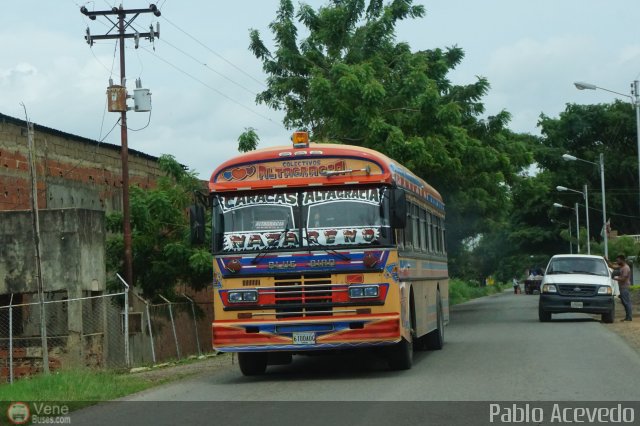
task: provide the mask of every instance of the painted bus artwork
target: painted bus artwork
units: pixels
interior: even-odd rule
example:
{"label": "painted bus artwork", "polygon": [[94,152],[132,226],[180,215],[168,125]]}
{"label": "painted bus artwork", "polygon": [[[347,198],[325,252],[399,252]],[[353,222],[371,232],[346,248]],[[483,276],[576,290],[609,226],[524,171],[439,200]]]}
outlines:
{"label": "painted bus artwork", "polygon": [[447,258],[445,248],[444,204],[438,192],[403,166],[376,151],[355,146],[309,143],[306,132],[294,132],[292,145],[267,148],[240,155],[222,164],[212,175],[209,183],[214,257],[214,320],[212,326],[213,346],[217,351],[238,353],[239,366],[244,375],[264,374],[267,366],[290,363],[293,355],[330,351],[374,349],[384,356],[392,369],[411,369],[414,350],[441,349],[444,342],[444,327],[449,321]]}

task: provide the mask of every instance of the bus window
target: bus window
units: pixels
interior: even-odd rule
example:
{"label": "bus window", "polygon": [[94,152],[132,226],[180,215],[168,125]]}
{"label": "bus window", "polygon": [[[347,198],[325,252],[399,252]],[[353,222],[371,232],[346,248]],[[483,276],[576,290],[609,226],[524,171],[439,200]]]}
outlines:
{"label": "bus window", "polygon": [[412,219],[412,224],[413,246],[414,250],[417,251],[420,249],[420,236],[419,229],[418,206],[414,204],[411,205]]}
{"label": "bus window", "polygon": [[391,244],[391,231],[388,218],[388,206],[382,202],[381,187],[361,190],[329,191],[325,190],[307,191],[302,193],[303,205],[303,215],[308,236],[303,236],[302,246],[318,244],[325,245]]}
{"label": "bus window", "polygon": [[420,236],[420,241],[421,245],[420,247],[423,252],[427,252],[426,230],[426,211],[422,208],[420,208],[419,215],[420,224],[419,222]]}
{"label": "bus window", "polygon": [[267,193],[253,196],[219,196],[220,213],[222,217],[219,221],[222,227],[222,251],[257,251],[267,247],[294,247],[298,245],[296,214],[298,202],[297,193]]}
{"label": "bus window", "polygon": [[412,212],[412,204],[408,202],[407,209],[407,218],[406,225],[404,231],[404,245],[405,249],[409,250],[413,250],[413,228],[411,210]]}

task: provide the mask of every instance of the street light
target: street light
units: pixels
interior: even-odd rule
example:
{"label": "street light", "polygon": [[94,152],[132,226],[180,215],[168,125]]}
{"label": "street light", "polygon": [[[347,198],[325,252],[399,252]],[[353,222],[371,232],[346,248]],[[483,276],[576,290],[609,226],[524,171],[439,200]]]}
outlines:
{"label": "street light", "polygon": [[590,256],[590,246],[589,213],[588,198],[587,185],[583,185],[584,191],[580,191],[572,189],[562,186],[558,186],[555,188],[559,191],[569,191],[581,194],[583,195],[585,201],[586,219],[587,244],[587,251]]}
{"label": "street light", "polygon": [[572,236],[571,225],[571,221],[570,219],[568,224],[563,222],[552,219],[551,218],[551,222],[554,223],[568,226],[569,237],[570,249],[570,254],[573,254],[572,243]]}
{"label": "street light", "polygon": [[[624,94],[597,86],[593,84],[582,82],[573,82],[577,89],[582,90],[594,90],[598,89],[629,98],[635,109],[636,115],[636,133],[638,157],[638,184],[640,189],[640,105],[639,82],[638,80],[634,80],[631,84],[631,95]],[[639,192],[639,210],[640,208],[640,190]]]}
{"label": "street light", "polygon": [[565,154],[561,157],[566,161],[580,161],[594,165],[599,166],[600,172],[601,185],[602,203],[602,211],[603,229],[602,227],[604,233],[603,237],[604,245],[604,254],[608,259],[608,237],[607,230],[606,207],[605,186],[604,163],[604,154],[600,152],[599,159],[599,164],[586,160],[578,158],[569,154]]}
{"label": "street light", "polygon": [[580,251],[580,246],[579,241],[580,241],[579,220],[579,216],[578,203],[575,203],[575,208],[568,207],[563,205],[559,203],[555,203],[554,202],[553,207],[560,208],[564,208],[568,209],[575,210],[576,216],[576,225],[577,245],[576,243],[577,248],[577,252],[579,255]]}

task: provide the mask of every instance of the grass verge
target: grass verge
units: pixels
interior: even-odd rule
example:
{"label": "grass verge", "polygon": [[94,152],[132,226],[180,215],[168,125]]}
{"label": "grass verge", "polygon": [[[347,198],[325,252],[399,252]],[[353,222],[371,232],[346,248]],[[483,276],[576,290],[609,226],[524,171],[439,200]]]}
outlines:
{"label": "grass verge", "polygon": [[449,282],[449,301],[450,305],[454,305],[462,303],[469,300],[501,292],[506,288],[506,285],[500,283],[490,286],[480,286],[458,279],[451,279]]}
{"label": "grass verge", "polygon": [[158,381],[147,380],[134,375],[105,371],[96,371],[85,369],[76,369],[72,370],[63,370],[47,375],[42,374],[29,378],[17,380],[12,384],[0,384],[0,406],[4,406],[13,401],[62,401],[69,402],[70,409],[76,409],[93,404],[100,401],[110,400],[128,395],[158,385]]}

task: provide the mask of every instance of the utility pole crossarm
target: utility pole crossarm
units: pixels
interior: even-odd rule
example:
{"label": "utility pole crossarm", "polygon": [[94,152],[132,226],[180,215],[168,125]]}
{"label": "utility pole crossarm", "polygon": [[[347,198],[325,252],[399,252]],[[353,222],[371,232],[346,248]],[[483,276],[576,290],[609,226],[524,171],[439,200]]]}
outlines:
{"label": "utility pole crossarm", "polygon": [[123,34],[122,36],[114,34],[112,35],[86,35],[85,38],[87,41],[87,43],[91,43],[92,40],[102,40],[115,39],[126,38],[124,39],[131,38],[141,37],[148,38],[159,37],[159,32],[155,31],[153,33],[149,32],[145,33],[135,33]]}
{"label": "utility pole crossarm", "polygon": [[89,11],[84,5],[80,9],[81,13],[93,20],[95,20],[97,16],[118,15],[123,15],[135,13],[137,14],[144,13],[152,13],[158,17],[162,15],[160,11],[155,4],[151,4],[148,8],[144,9],[122,9],[114,7],[110,10],[96,11]]}

